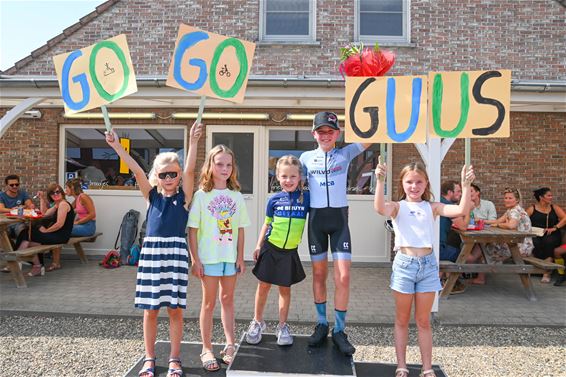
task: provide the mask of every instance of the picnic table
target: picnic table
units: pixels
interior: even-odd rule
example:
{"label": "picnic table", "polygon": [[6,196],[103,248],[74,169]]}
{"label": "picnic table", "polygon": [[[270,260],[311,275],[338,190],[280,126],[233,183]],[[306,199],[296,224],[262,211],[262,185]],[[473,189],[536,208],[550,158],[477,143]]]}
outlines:
{"label": "picnic table", "polygon": [[[560,268],[560,266],[552,263],[545,262],[533,257],[523,258],[520,253],[517,244],[523,241],[524,237],[532,237],[536,236],[534,233],[503,229],[496,227],[487,227],[481,230],[456,230],[459,234],[463,243],[461,251],[455,263],[448,261],[441,261],[441,270],[450,273],[442,293],[440,297],[447,297],[452,290],[460,274],[466,272],[514,273],[518,275],[526,293],[527,297],[530,301],[536,301],[536,297],[530,280],[529,273],[540,272],[544,269],[549,269]],[[485,252],[485,245],[488,243],[507,243],[512,254],[511,263],[497,263],[489,258]],[[486,263],[484,264],[466,264],[466,259],[476,244],[478,244],[482,250]]]}
{"label": "picnic table", "polygon": [[20,250],[14,250],[10,241],[8,233],[8,227],[13,224],[24,222],[30,220],[30,226],[33,219],[17,216],[12,216],[0,215],[0,260],[5,261],[18,288],[27,288],[27,284],[20,266],[20,261],[31,260],[37,253],[44,253],[63,246],[64,245],[40,245]]}

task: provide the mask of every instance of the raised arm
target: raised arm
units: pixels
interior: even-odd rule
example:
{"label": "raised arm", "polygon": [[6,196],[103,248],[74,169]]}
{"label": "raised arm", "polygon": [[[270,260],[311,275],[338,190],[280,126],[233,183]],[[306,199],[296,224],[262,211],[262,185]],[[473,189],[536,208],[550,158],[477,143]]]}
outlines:
{"label": "raised arm", "polygon": [[376,181],[377,179],[374,198],[374,208],[376,212],[383,216],[391,217],[395,217],[397,213],[399,204],[397,202],[385,201],[384,192],[384,183],[385,181],[387,168],[385,163],[383,163],[381,155],[379,158],[379,162],[375,169]]}
{"label": "raised arm", "polygon": [[461,178],[462,196],[459,204],[450,205],[446,205],[442,203],[433,203],[433,210],[437,216],[438,215],[452,218],[454,217],[463,216],[470,211],[471,205],[471,193],[470,186],[475,178],[473,167],[471,166],[467,169],[465,165],[464,165],[461,172]]}
{"label": "raised arm", "polygon": [[118,155],[128,166],[130,170],[135,174],[136,180],[145,199],[148,200],[149,198],[149,193],[152,188],[147,178],[143,169],[139,165],[123,147],[119,142],[119,138],[114,130],[109,132],[105,132],[106,138],[107,143],[115,150]]}
{"label": "raised arm", "polygon": [[192,199],[194,187],[195,173],[197,154],[198,142],[202,134],[203,128],[204,127],[202,123],[196,124],[196,121],[190,129],[189,140],[189,147],[185,162],[182,184],[185,197],[185,203],[187,208]]}

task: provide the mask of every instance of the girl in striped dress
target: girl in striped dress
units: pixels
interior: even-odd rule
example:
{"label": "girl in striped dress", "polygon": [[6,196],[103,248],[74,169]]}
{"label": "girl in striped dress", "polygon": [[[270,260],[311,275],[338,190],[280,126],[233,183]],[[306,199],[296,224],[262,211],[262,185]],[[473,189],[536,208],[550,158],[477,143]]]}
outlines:
{"label": "girl in striped dress", "polygon": [[156,340],[158,311],[162,307],[167,307],[170,323],[170,340],[171,344],[168,377],[182,377],[183,373],[180,358],[180,350],[183,328],[182,309],[186,309],[186,296],[188,281],[188,252],[186,240],[186,226],[188,218],[188,208],[192,198],[193,192],[197,145],[202,132],[202,124],[195,124],[191,127],[188,153],[183,172],[177,154],[173,152],[160,153],[156,156],[148,179],[144,171],[121,145],[115,132],[106,133],[106,141],[133,172],[142,193],[148,205],[147,217],[147,232],[143,242],[137,275],[135,307],[144,309],[144,332],[145,354],[143,368],[139,373],[139,377],[155,377],[155,352],[154,345]]}

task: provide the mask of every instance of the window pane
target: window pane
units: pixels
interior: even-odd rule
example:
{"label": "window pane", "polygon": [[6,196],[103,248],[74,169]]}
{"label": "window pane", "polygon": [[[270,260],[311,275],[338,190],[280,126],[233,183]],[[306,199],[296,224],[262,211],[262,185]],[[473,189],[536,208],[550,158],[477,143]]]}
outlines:
{"label": "window pane", "polygon": [[[65,177],[69,178],[74,176],[82,178],[89,189],[104,188],[112,187],[122,189],[136,185],[135,179],[129,170],[120,172],[120,161],[114,150],[107,145],[104,136],[104,128],[95,129],[89,128],[66,128],[65,137]],[[154,157],[159,153],[165,151],[172,151],[178,154],[181,162],[183,164],[185,152],[183,147],[185,134],[184,129],[126,129],[114,128],[120,138],[126,138],[130,140],[130,153],[147,174],[149,173]]]}
{"label": "window pane", "polygon": [[290,154],[299,157],[303,152],[316,148],[316,145],[310,131],[279,130],[271,130],[269,133],[269,159],[268,192],[271,193],[281,191],[281,188],[275,176],[275,169],[278,159],[283,156]]}
{"label": "window pane", "polygon": [[360,12],[367,12],[369,11],[374,12],[392,12],[390,11],[402,12],[403,5],[402,4],[402,0],[360,0]]}
{"label": "window pane", "polygon": [[266,9],[268,12],[287,11],[309,11],[309,0],[265,0],[266,4]]}
{"label": "window pane", "polygon": [[[303,152],[315,149],[317,146],[310,131],[276,130],[269,131],[269,162],[268,193],[282,191],[275,175],[275,169],[277,161],[281,156],[291,154],[299,157]],[[354,194],[369,195],[373,194],[375,190],[375,179],[373,171],[377,163],[380,148],[379,144],[374,144],[369,148],[351,161],[348,174],[348,183],[347,190],[350,195]],[[342,141],[337,141],[337,147],[341,148],[347,144]],[[386,152],[384,150],[384,160],[386,156]]]}
{"label": "window pane", "polygon": [[239,172],[238,179],[241,186],[241,192],[244,194],[249,194],[253,193],[254,156],[254,133],[230,133],[218,132],[212,135],[212,145],[224,144],[233,151],[236,157],[236,162]]}
{"label": "window pane", "polygon": [[309,13],[286,12],[284,13],[268,13],[266,17],[266,35],[309,35]]}
{"label": "window pane", "polygon": [[360,35],[369,35],[392,36],[402,36],[403,32],[402,28],[403,22],[403,18],[402,14],[393,14],[389,13],[385,14],[375,13],[360,13]]}

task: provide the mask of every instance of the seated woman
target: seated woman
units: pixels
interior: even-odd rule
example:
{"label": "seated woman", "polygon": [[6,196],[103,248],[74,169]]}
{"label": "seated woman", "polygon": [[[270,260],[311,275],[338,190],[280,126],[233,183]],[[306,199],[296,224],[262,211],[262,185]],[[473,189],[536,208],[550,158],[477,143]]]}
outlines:
{"label": "seated woman", "polygon": [[[65,195],[61,186],[57,184],[52,184],[48,186],[47,193],[39,192],[38,195],[40,199],[40,208],[45,217],[54,219],[54,223],[47,227],[42,225],[38,228],[32,227],[31,236],[31,242],[29,239],[29,232],[25,231],[21,233],[21,240],[18,250],[42,244],[46,245],[63,244],[69,240],[73,226],[73,222],[75,215],[74,211],[70,203],[65,199]],[[33,259],[33,267],[27,276],[33,276],[44,275],[45,271],[43,264],[43,254],[36,254]],[[60,261],[60,249],[53,250],[53,261],[47,271],[51,271],[61,268]]]}
{"label": "seated woman", "polygon": [[[506,188],[504,191],[504,205],[507,210],[503,216],[495,220],[485,220],[484,223],[496,227],[527,232],[531,232],[531,222],[529,217],[525,211],[521,206],[521,195],[518,189],[512,188]],[[501,262],[511,257],[511,251],[506,243],[490,243],[486,245],[486,253],[492,260]],[[531,237],[525,237],[524,241],[517,245],[522,256],[531,256],[533,248],[533,242]]]}
{"label": "seated woman", "polygon": [[93,200],[87,194],[83,192],[80,179],[76,178],[67,182],[65,192],[67,196],[73,196],[75,199],[72,205],[76,215],[71,235],[73,237],[81,237],[93,235],[96,231],[96,213]]}
{"label": "seated woman", "polygon": [[[526,211],[530,218],[532,226],[542,228],[546,231],[543,236],[533,238],[534,249],[532,254],[537,258],[552,262],[555,256],[553,251],[561,245],[561,233],[559,229],[566,224],[566,214],[563,209],[556,205],[552,205],[553,195],[549,187],[543,187],[533,192],[536,202],[533,206],[528,207]],[[551,272],[547,272],[542,276],[541,283],[550,283],[551,279]]]}

